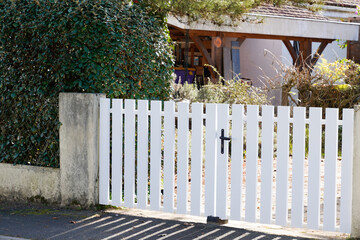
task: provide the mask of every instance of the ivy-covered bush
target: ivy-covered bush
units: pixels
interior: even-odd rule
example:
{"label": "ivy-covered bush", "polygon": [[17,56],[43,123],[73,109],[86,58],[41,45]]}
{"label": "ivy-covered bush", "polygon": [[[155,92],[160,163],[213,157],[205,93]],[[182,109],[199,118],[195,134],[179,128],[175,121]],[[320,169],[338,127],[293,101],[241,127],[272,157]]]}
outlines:
{"label": "ivy-covered bush", "polygon": [[0,162],[59,167],[59,141],[58,130],[60,126],[58,119],[58,92],[97,92],[106,93],[108,97],[124,98],[167,99],[169,95],[172,63],[172,53],[164,19],[154,15],[146,6],[139,4],[130,4],[125,1],[109,0],[0,0]]}

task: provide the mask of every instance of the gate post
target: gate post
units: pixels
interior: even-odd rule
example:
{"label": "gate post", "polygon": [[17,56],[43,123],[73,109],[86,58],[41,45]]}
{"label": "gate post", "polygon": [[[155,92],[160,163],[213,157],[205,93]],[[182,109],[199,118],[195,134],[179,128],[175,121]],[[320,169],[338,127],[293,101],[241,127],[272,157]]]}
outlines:
{"label": "gate post", "polygon": [[352,217],[351,238],[360,238],[360,105],[356,105],[358,106],[354,106],[354,136],[353,153],[353,157],[352,188]]}
{"label": "gate post", "polygon": [[99,99],[105,97],[105,94],[69,93],[60,93],[59,98],[59,118],[61,123],[60,130],[60,177],[61,205],[78,204],[82,206],[90,206],[98,203],[98,166],[99,130]]}

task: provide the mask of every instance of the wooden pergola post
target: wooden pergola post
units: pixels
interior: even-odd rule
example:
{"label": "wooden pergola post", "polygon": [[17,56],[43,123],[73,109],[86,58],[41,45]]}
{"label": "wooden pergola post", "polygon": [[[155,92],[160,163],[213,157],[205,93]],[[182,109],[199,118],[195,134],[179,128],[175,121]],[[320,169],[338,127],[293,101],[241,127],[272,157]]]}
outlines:
{"label": "wooden pergola post", "polygon": [[[321,41],[320,45],[314,54],[313,56],[312,51],[312,43],[311,39],[304,39],[306,40],[299,41],[299,52],[297,53],[294,48],[291,44],[290,40],[283,40],[283,42],[292,57],[294,66],[299,68],[300,72],[306,69],[311,73],[318,60],[323,52],[327,45],[333,41],[334,40],[327,40]],[[281,105],[288,105],[288,94],[283,88],[282,93]],[[299,96],[300,99],[306,96]]]}

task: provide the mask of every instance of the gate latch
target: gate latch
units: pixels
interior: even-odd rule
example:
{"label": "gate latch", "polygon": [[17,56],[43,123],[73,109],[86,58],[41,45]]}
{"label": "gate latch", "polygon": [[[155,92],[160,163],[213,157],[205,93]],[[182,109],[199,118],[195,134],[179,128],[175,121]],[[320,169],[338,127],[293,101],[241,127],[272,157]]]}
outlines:
{"label": "gate latch", "polygon": [[220,138],[221,142],[221,154],[224,154],[224,141],[230,141],[231,139],[231,137],[225,137],[224,134],[224,129],[221,129],[221,134]]}

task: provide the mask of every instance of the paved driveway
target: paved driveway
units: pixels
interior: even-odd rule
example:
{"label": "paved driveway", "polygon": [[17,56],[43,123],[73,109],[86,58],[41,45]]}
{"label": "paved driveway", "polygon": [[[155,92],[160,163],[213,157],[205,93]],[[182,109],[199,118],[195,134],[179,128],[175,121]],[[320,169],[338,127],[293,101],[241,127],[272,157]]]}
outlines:
{"label": "paved driveway", "polygon": [[0,234],[31,239],[109,239],[136,239],[140,240],[151,239],[250,239],[294,239],[293,237],[279,236],[257,232],[249,231],[242,229],[205,224],[168,220],[164,220],[153,218],[142,217],[111,213],[106,213],[99,215],[95,215],[91,217],[76,221],[74,216],[67,216],[58,212],[53,214],[29,215],[9,215],[1,214],[0,227]]}
{"label": "paved driveway", "polygon": [[[0,202],[0,240],[12,240],[12,237],[31,239],[74,239],[78,240],[85,239],[162,239],[270,239],[278,240],[295,239],[307,239],[302,234],[288,234],[292,231],[285,232],[273,231],[267,227],[257,227],[250,229],[249,228],[213,225],[204,223],[205,218],[200,218],[168,214],[156,213],[148,211],[128,210],[94,211],[96,210],[80,210],[53,208],[41,205],[39,206],[22,206],[10,207]],[[317,238],[316,235],[309,235],[306,237]]]}

